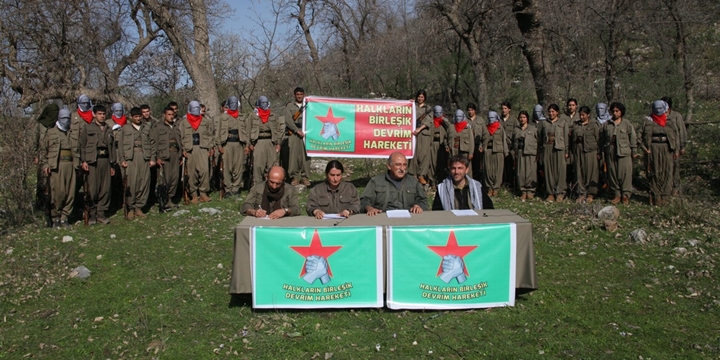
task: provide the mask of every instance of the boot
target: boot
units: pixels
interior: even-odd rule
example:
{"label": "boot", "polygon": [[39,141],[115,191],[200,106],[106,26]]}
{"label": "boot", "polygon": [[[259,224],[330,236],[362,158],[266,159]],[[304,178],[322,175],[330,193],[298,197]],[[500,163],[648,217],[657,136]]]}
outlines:
{"label": "boot", "polygon": [[621,199],[619,195],[617,195],[609,202],[614,205],[620,203]]}
{"label": "boot", "polygon": [[110,223],[109,219],[105,216],[104,211],[98,211],[97,218],[96,217],[98,223],[104,224],[108,224]]}
{"label": "boot", "polygon": [[292,179],[291,184],[292,186],[296,186],[300,184],[300,182],[298,178],[293,178],[293,181]]}
{"label": "boot", "polygon": [[146,214],[144,214],[140,208],[136,208],[134,211],[134,214],[136,218],[146,218]]}
{"label": "boot", "polygon": [[52,219],[52,228],[56,229],[61,227],[60,223],[60,219],[59,218],[56,218]]}
{"label": "boot", "polygon": [[622,204],[627,205],[629,205],[629,197],[627,196],[623,196],[622,199]]}
{"label": "boot", "polygon": [[135,214],[134,209],[129,209],[128,212],[126,219],[129,220],[134,220],[135,216]]}
{"label": "boot", "polygon": [[588,204],[593,202],[594,198],[593,195],[588,195],[585,200]]}
{"label": "boot", "polygon": [[210,202],[211,200],[206,193],[201,193],[199,198],[199,202],[201,203]]}
{"label": "boot", "polygon": [[535,194],[531,192],[527,193],[527,198],[528,200],[532,200],[534,198]]}
{"label": "boot", "polygon": [[199,203],[197,195],[194,195],[194,193],[190,201],[191,204],[196,205]]}
{"label": "boot", "polygon": [[563,202],[564,199],[564,195],[562,194],[558,194],[556,200],[559,203]]}
{"label": "boot", "polygon": [[427,181],[423,175],[420,175],[418,178],[419,183],[422,185],[427,185]]}
{"label": "boot", "polygon": [[547,202],[554,202],[555,200],[555,199],[554,195],[549,195],[546,199]]}
{"label": "boot", "polygon": [[306,187],[311,185],[311,183],[307,177],[303,177],[302,180],[302,184]]}
{"label": "boot", "polygon": [[580,195],[576,201],[577,203],[581,203],[586,202],[586,198],[587,199],[584,195]]}
{"label": "boot", "polygon": [[519,198],[523,201],[527,199],[527,195],[526,193],[522,193],[521,197]]}

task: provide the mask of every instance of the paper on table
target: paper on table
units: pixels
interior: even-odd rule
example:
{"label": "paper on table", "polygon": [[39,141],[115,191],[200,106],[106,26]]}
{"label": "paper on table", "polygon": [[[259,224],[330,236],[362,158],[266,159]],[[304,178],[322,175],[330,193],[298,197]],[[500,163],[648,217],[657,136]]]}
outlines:
{"label": "paper on table", "polygon": [[411,213],[407,210],[389,210],[386,212],[388,218],[411,218]]}
{"label": "paper on table", "polygon": [[469,210],[451,210],[454,215],[459,216],[478,216],[478,213],[471,209],[467,209]]}
{"label": "paper on table", "polygon": [[323,219],[344,219],[344,217],[338,214],[324,214],[323,217]]}

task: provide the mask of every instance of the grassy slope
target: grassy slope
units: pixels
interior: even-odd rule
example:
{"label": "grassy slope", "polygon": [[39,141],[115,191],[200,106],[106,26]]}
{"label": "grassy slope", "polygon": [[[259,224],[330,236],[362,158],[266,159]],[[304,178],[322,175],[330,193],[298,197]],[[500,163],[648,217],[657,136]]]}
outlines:
{"label": "grassy slope", "polygon": [[[720,225],[715,204],[679,204],[660,210],[636,203],[621,207],[620,231],[606,233],[585,206],[570,204],[521,203],[503,191],[495,207],[510,209],[533,221],[540,289],[521,297],[514,308],[443,312],[368,310],[306,311],[254,311],[242,299],[227,295],[232,256],[233,226],[241,221],[238,201],[214,201],[209,205],[225,211],[216,217],[198,212],[202,206],[184,207],[192,212],[178,217],[153,211],[146,220],[128,223],[115,215],[112,225],[68,230],[27,229],[2,239],[0,298],[0,358],[19,358],[26,355],[38,358],[208,358],[216,355],[247,358],[307,358],[332,352],[335,358],[476,358],[483,355],[495,358],[575,357],[580,358],[665,358],[673,354],[686,358],[716,358],[720,356],[719,285],[716,274]],[[94,274],[86,281],[68,278],[67,274],[78,265],[86,265]],[[637,245],[626,237],[635,228],[645,228],[651,241]],[[73,235],[74,242],[61,243],[62,235]],[[700,240],[695,248],[685,243],[688,239]],[[685,247],[688,253],[680,254],[675,247]]]}

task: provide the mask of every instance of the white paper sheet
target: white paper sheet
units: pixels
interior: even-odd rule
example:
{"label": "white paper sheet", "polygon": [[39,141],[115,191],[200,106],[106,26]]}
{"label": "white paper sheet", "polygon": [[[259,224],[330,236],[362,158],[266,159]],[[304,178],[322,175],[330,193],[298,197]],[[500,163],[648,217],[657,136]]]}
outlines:
{"label": "white paper sheet", "polygon": [[480,216],[474,210],[470,209],[466,210],[451,210],[454,215],[459,216]]}
{"label": "white paper sheet", "polygon": [[388,218],[411,218],[411,213],[407,210],[389,210],[386,212]]}
{"label": "white paper sheet", "polygon": [[323,217],[323,219],[344,219],[344,217],[338,214],[324,214]]}

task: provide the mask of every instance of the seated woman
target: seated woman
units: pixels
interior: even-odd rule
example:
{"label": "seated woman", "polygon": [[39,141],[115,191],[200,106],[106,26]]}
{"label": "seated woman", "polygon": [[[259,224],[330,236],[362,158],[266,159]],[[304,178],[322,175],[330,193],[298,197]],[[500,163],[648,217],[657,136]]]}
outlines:
{"label": "seated woman", "polygon": [[360,202],[357,190],[353,184],[342,180],[342,175],[344,171],[343,165],[338,160],[331,160],[327,165],[325,171],[326,177],[325,181],[313,187],[309,194],[306,208],[308,215],[316,217],[318,219],[322,219],[325,214],[337,214],[344,217],[347,217],[360,211]]}

